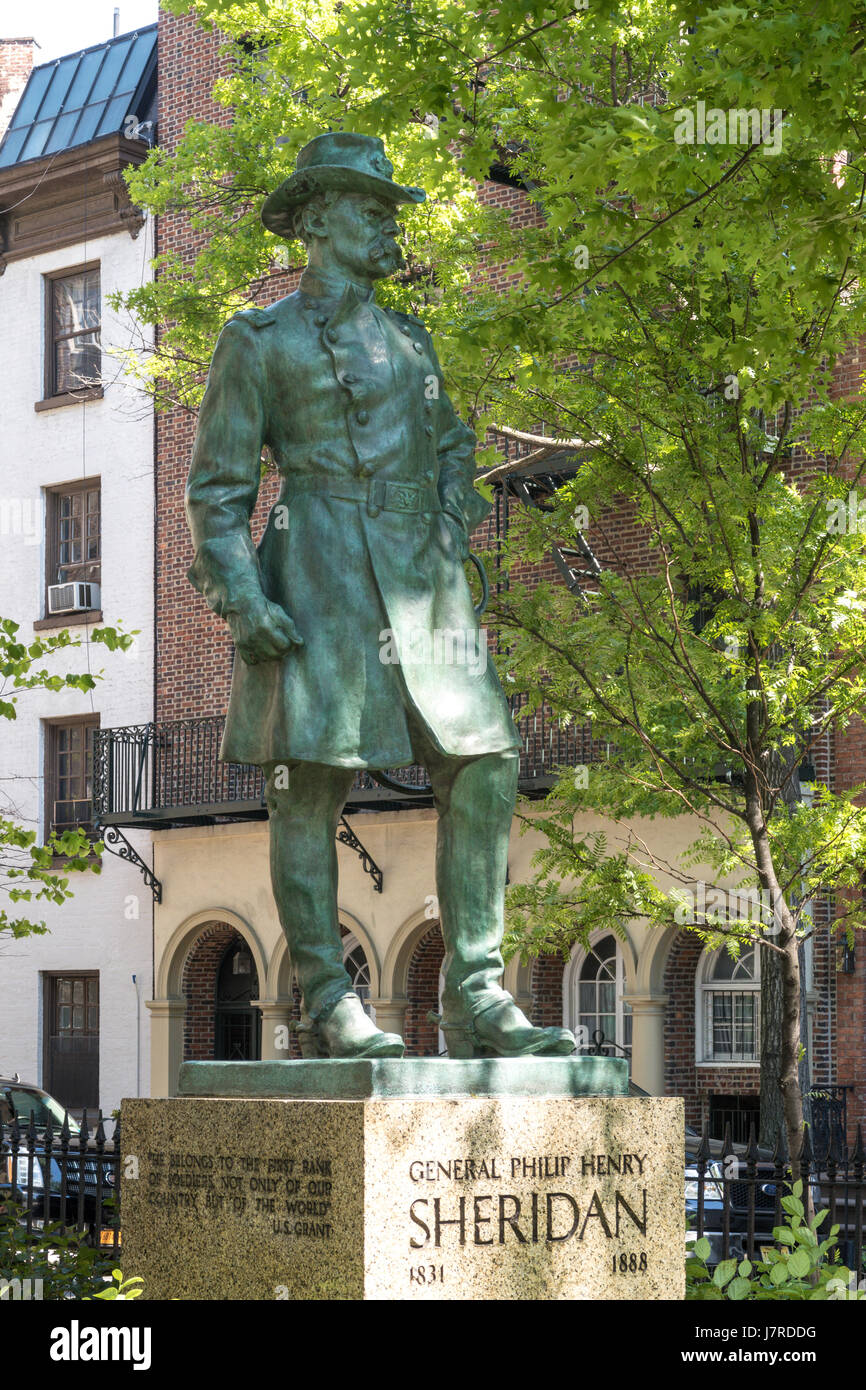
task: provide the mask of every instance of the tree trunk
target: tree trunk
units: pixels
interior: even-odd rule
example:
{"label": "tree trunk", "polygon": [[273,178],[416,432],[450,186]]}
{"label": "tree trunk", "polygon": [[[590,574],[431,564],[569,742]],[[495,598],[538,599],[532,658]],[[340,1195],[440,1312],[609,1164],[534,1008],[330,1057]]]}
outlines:
{"label": "tree trunk", "polygon": [[[768,891],[773,905],[773,932],[768,934],[768,945],[762,948],[762,1018],[761,1124],[762,1138],[772,1143],[771,1136],[765,1132],[764,1113],[766,1095],[767,1120],[771,1125],[776,1112],[776,1103],[770,1099],[769,1088],[777,1085],[794,1181],[799,1177],[799,1159],[803,1134],[803,1104],[800,1084],[801,988],[800,954],[793,916],[779,888],[756,777],[747,766],[745,778],[747,820],[755,852],[761,888]],[[767,1007],[765,1018],[763,974],[767,963]]]}
{"label": "tree trunk", "polygon": [[806,1037],[805,995],[801,965],[802,948],[794,936],[786,943],[784,956],[773,950],[763,950],[761,958],[760,1057],[760,1143],[772,1149],[783,1129],[786,1135],[795,1180],[803,1129],[803,1092],[808,1084],[808,1062],[805,1055],[800,1059],[801,1040]]}
{"label": "tree trunk", "polygon": [[761,948],[760,953],[760,1128],[759,1143],[771,1149],[786,1126],[780,1086],[780,1062],[782,1046],[782,998],[783,994],[781,962],[776,952]]}
{"label": "tree trunk", "polygon": [[799,944],[792,930],[785,940],[779,939],[784,952],[780,957],[782,988],[782,1008],[780,1037],[779,1080],[793,1177],[795,1181],[800,1175],[799,1159],[803,1134],[803,1107],[799,1067],[801,1003]]}

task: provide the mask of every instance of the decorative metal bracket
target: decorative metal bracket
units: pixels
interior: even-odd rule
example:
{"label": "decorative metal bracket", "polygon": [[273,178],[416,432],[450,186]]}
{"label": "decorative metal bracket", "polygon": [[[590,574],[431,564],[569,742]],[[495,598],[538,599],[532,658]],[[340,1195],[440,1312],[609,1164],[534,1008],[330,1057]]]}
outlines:
{"label": "decorative metal bracket", "polygon": [[[110,852],[138,867],[147,886],[151,889],[155,903],[162,903],[162,884],[155,876],[149,867],[126,838],[118,827],[114,826],[102,827],[101,835],[106,849]],[[113,847],[119,844],[118,848]]]}
{"label": "decorative metal bracket", "polygon": [[337,840],[355,851],[361,858],[364,871],[373,878],[375,891],[381,894],[383,890],[383,873],[355,834],[345,817],[341,816],[340,827],[337,832]]}

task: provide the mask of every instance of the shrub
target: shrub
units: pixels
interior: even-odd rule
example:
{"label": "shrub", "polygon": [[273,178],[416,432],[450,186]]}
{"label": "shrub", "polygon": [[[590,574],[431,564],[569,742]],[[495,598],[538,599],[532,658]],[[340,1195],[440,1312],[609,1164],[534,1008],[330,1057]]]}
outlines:
{"label": "shrub", "polygon": [[802,1182],[797,1181],[789,1194],[782,1198],[781,1204],[789,1219],[789,1224],[773,1228],[773,1236],[777,1246],[768,1250],[760,1261],[729,1259],[709,1270],[706,1261],[710,1253],[710,1243],[704,1238],[699,1239],[690,1252],[686,1264],[686,1300],[757,1300],[866,1301],[866,1288],[859,1285],[854,1274],[839,1262],[837,1244],[839,1226],[833,1226],[823,1241],[817,1233],[829,1214],[827,1210],[816,1213],[810,1222],[806,1222],[802,1194]]}

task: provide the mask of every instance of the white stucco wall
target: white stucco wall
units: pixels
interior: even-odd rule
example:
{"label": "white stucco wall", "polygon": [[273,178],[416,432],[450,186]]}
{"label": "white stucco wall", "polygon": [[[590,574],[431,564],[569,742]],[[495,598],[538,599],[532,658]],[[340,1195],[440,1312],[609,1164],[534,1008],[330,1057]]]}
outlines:
{"label": "white stucco wall", "polygon": [[[42,617],[45,562],[45,488],[83,478],[102,478],[102,605],[105,623],[139,631],[130,653],[114,653],[86,639],[86,625],[69,626],[84,644],[45,663],[51,670],[105,672],[92,693],[35,691],[21,696],[16,722],[0,721],[0,803],[14,806],[17,819],[43,833],[44,719],[98,712],[102,726],[141,723],[153,717],[153,417],[149,402],[126,381],[110,349],[129,345],[133,327],[107,306],[110,292],[140,284],[149,274],[153,228],[148,222],[134,241],[126,230],[9,264],[0,282],[0,614],[19,623],[22,640],[33,640],[33,621]],[[51,934],[14,941],[0,935],[0,1075],[18,1071],[23,1079],[42,1082],[42,971],[100,971],[100,1104],[107,1113],[126,1095],[149,1094],[149,1015],[142,1002],[152,994],[152,897],[135,867],[107,853],[101,875],[73,875],[74,898],[62,906],[25,904],[21,913],[45,919]],[[34,403],[43,397],[44,275],[97,260],[101,269],[104,398],[36,413]],[[132,831],[127,836],[144,859],[151,863],[150,834]]]}
{"label": "white stucco wall", "polygon": [[[225,913],[245,925],[247,936],[267,968],[259,981],[261,998],[277,997],[283,951],[282,934],[270,885],[267,821],[160,831],[154,834],[155,869],[163,885],[163,901],[155,910],[154,939],[157,997],[175,993],[170,969],[178,960],[178,946],[186,931]],[[379,895],[356,852],[339,844],[339,905],[343,922],[363,942],[371,968],[373,992],[389,996],[399,984],[395,956],[402,938],[436,917],[435,878],[436,815],[432,808],[349,816],[352,828],[384,873],[384,891]],[[659,984],[657,954],[662,944],[662,933],[639,922],[629,927],[628,982],[633,991],[648,991]],[[639,827],[644,841],[661,860],[673,864],[696,835],[698,824],[685,816]],[[509,849],[510,882],[527,881],[533,876],[532,855],[547,842],[539,830],[522,833],[515,821]],[[613,851],[627,831],[589,816],[576,823],[575,835],[603,828]],[[657,870],[657,881],[667,885],[673,881]],[[515,961],[506,970],[517,984]]]}
{"label": "white stucco wall", "polygon": [[[231,924],[246,938],[255,959],[261,1001],[286,1000],[289,990],[286,948],[270,886],[266,821],[162,831],[154,833],[154,861],[165,895],[155,911],[154,942],[156,964],[152,1077],[154,1094],[169,1094],[175,1086],[181,1055],[183,962],[206,923],[216,920]],[[349,823],[384,874],[384,893],[378,894],[357,853],[338,845],[340,880],[338,898],[341,921],[363,944],[371,972],[371,991],[380,1027],[401,1029],[407,966],[416,942],[436,917],[435,888],[436,815],[432,808],[351,816]],[[663,1092],[663,972],[673,934],[633,922],[624,948],[626,996],[642,1017],[636,1020],[634,1078],[650,1092]],[[673,865],[698,832],[698,824],[686,817],[640,825],[642,842],[662,861]],[[546,841],[540,831],[522,832],[515,821],[509,851],[510,881],[527,881],[533,876],[532,856]],[[529,1003],[530,971],[515,957],[507,966],[503,982],[525,1008]],[[575,823],[575,834],[604,829],[611,849],[623,844],[628,831],[589,815]],[[263,1056],[266,1048],[265,1029],[286,1020],[276,1011],[264,1013]]]}

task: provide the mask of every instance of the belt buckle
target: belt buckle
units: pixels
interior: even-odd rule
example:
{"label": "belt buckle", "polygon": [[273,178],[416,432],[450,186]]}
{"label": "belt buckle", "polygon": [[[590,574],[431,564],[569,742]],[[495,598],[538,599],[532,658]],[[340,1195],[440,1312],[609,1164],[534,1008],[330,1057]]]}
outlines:
{"label": "belt buckle", "polygon": [[408,513],[413,513],[419,511],[420,494],[421,490],[418,485],[407,483],[389,481],[385,483],[385,500],[384,505],[390,510]]}

